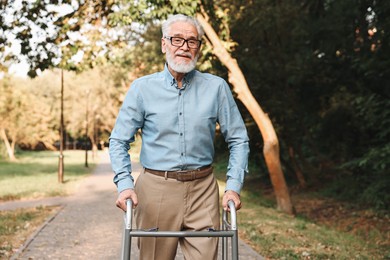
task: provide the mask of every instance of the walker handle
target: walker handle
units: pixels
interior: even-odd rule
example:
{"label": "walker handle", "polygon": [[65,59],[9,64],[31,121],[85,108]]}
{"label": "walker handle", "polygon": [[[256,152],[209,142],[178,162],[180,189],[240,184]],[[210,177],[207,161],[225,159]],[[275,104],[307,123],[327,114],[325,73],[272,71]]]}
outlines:
{"label": "walker handle", "polygon": [[224,210],[223,213],[223,221],[226,226],[230,228],[230,230],[237,230],[237,217],[235,205],[233,201],[231,200],[229,200],[227,204],[228,204],[228,208],[230,209],[230,224],[227,218],[228,212]]}
{"label": "walker handle", "polygon": [[127,211],[126,209],[125,220],[125,228],[130,230],[132,226],[132,213],[133,209],[132,207],[133,203],[131,199],[127,199],[126,201]]}

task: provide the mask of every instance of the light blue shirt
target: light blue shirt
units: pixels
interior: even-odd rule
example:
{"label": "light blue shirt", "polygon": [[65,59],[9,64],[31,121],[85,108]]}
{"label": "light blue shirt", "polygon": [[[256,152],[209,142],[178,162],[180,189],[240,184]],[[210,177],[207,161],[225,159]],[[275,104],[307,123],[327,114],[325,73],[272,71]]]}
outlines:
{"label": "light blue shirt", "polygon": [[119,192],[134,188],[134,181],[131,175],[131,165],[129,151],[130,143],[134,141],[134,136],[140,128],[142,135],[142,143],[140,161],[143,167],[152,169],[165,171],[193,169],[212,164],[214,155],[214,141],[217,122],[230,151],[227,177],[226,190],[231,190],[240,193],[248,169],[249,141],[244,123],[226,81],[219,77],[194,70],[187,74],[184,79],[182,88],[178,88],[177,83],[165,65],[164,71],[139,78],[133,82],[120,109],[115,126],[110,136],[109,149],[112,167],[115,174],[114,180]]}

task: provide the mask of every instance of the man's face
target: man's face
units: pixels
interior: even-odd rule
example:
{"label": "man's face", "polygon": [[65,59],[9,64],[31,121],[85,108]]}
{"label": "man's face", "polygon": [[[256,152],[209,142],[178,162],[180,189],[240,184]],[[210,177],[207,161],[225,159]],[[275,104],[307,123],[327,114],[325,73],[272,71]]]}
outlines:
{"label": "man's face", "polygon": [[[166,54],[166,60],[170,68],[174,71],[180,73],[187,73],[194,69],[199,55],[199,48],[189,48],[186,41],[183,46],[177,47],[172,45],[169,39],[162,38],[162,52]],[[198,40],[198,34],[196,28],[191,24],[184,22],[177,22],[171,25],[168,37],[180,37],[187,40],[190,39]]]}

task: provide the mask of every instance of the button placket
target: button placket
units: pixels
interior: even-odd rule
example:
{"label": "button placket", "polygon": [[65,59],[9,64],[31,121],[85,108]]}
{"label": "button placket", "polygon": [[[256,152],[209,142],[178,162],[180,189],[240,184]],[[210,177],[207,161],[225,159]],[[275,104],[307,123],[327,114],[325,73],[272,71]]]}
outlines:
{"label": "button placket", "polygon": [[179,132],[179,142],[180,146],[179,146],[181,157],[182,166],[184,169],[186,164],[185,149],[185,131],[184,112],[184,89],[179,89],[178,97],[179,101],[178,104],[179,104],[178,108],[178,112]]}

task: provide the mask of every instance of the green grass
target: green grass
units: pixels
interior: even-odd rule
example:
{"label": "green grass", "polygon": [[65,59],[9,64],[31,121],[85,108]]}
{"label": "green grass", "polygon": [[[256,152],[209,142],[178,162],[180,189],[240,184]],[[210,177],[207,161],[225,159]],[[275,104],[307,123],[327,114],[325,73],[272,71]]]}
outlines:
{"label": "green grass", "polygon": [[[275,203],[263,195],[261,189],[264,185],[261,184],[261,178],[254,175],[253,171],[247,177],[241,196],[243,205],[242,209],[238,213],[238,224],[240,236],[260,254],[268,259],[349,259],[390,259],[390,251],[388,247],[379,245],[374,241],[383,240],[383,236],[374,232],[371,235],[372,239],[367,240],[358,235],[340,231],[321,224],[317,224],[305,217],[296,216],[296,217],[285,214],[276,210]],[[221,192],[225,186],[227,158],[217,160],[214,171],[219,183]]]}
{"label": "green grass", "polygon": [[345,233],[312,223],[308,220],[301,219],[286,215],[271,208],[262,207],[253,202],[248,201],[244,198],[245,207],[238,213],[238,221],[242,236],[252,241],[250,242],[259,253],[271,259],[282,259],[283,256],[287,259],[318,259],[382,259],[384,256],[384,249],[369,241],[365,241],[357,236]]}
{"label": "green grass", "polygon": [[18,199],[26,199],[68,195],[76,188],[78,181],[90,173],[96,164],[89,162],[89,168],[84,167],[85,153],[82,151],[64,151],[64,183],[58,183],[58,152],[46,151],[41,152],[23,152],[18,155],[18,162],[0,161],[0,201],[4,201]]}

